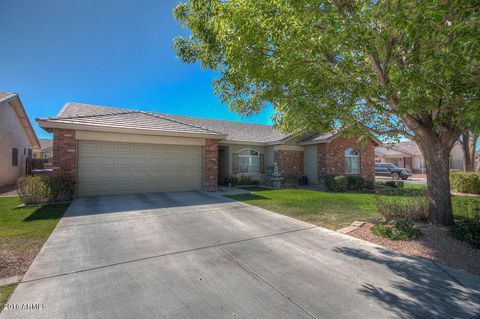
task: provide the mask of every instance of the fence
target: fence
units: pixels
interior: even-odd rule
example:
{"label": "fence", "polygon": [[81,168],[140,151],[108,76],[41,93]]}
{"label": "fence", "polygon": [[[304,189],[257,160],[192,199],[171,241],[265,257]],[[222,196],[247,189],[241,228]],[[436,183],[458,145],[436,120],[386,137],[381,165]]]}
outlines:
{"label": "fence", "polygon": [[27,158],[25,167],[26,171],[25,170],[26,175],[32,175],[33,173],[45,171],[49,170],[51,165],[50,160],[51,159],[38,159],[30,158],[32,159]]}

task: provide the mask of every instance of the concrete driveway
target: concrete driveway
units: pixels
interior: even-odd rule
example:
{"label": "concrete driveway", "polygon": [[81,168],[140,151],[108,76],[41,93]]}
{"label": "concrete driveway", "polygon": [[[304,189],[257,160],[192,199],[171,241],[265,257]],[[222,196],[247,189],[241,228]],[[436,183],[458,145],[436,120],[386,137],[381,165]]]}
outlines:
{"label": "concrete driveway", "polygon": [[480,278],[420,259],[408,256],[340,234],[239,202],[234,202],[212,193],[193,192],[86,198],[76,199],[43,248],[9,301],[9,306],[34,309],[5,309],[0,318],[276,318],[470,318],[479,313]]}

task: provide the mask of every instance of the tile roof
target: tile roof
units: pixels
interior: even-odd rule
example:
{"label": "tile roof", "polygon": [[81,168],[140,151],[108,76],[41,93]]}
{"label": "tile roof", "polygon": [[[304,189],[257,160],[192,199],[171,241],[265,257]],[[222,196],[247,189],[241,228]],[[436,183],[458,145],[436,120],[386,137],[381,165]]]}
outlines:
{"label": "tile roof", "polygon": [[421,152],[417,144],[413,141],[406,141],[404,142],[400,142],[394,145],[393,148],[398,151],[409,154],[414,155],[421,155]]}
{"label": "tile roof", "polygon": [[76,103],[67,103],[57,115],[55,118],[49,120],[65,123],[97,125],[113,127],[149,129],[176,132],[201,133],[217,134],[228,135],[227,140],[265,143],[279,141],[289,136],[276,129],[269,125],[253,124],[231,121],[218,120],[152,112],[148,112],[101,106]]}
{"label": "tile roof", "polygon": [[5,103],[3,102],[7,101],[12,98],[17,97],[17,95],[16,93],[6,92],[0,92],[0,103]]}

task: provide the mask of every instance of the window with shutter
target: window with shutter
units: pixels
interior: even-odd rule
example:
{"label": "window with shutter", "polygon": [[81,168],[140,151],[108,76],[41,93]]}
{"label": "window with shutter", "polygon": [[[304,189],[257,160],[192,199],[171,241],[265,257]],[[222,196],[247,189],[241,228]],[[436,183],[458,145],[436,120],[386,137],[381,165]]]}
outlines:
{"label": "window with shutter", "polygon": [[238,172],[238,153],[233,153],[232,156],[233,164],[232,162],[233,166],[232,169],[234,174],[237,174]]}

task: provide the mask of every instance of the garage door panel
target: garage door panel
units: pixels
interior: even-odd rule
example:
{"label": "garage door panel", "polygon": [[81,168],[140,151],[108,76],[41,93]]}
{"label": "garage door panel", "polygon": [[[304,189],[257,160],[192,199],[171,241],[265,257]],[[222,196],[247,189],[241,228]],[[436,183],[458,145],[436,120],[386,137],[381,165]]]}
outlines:
{"label": "garage door panel", "polygon": [[87,141],[79,141],[78,176],[78,188],[79,196],[85,196],[119,194],[128,194],[148,192],[181,191],[202,190],[202,160],[203,154],[201,146],[186,146],[107,142]]}

